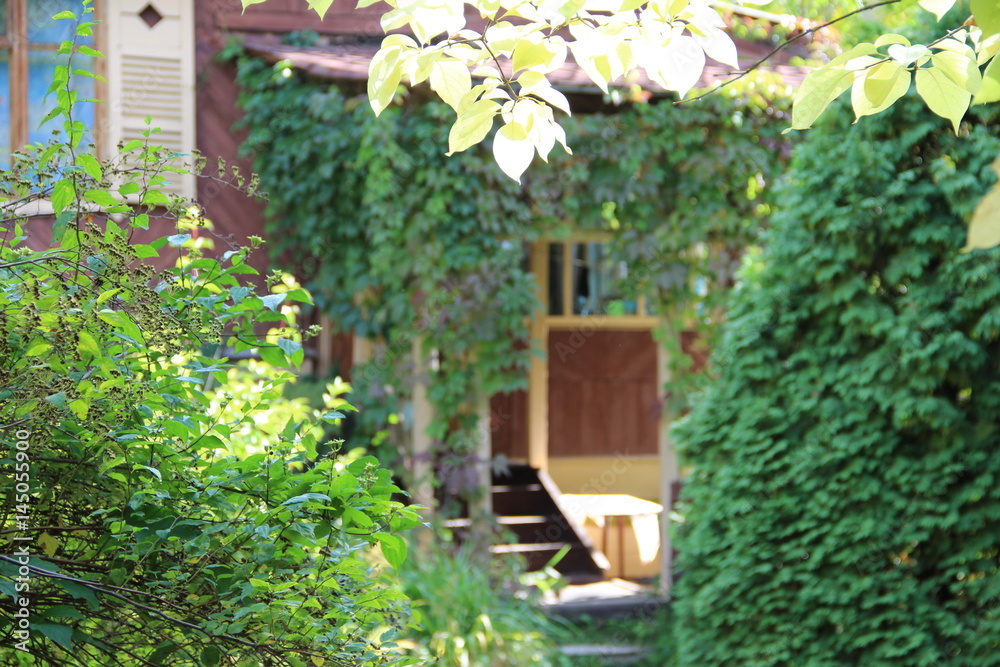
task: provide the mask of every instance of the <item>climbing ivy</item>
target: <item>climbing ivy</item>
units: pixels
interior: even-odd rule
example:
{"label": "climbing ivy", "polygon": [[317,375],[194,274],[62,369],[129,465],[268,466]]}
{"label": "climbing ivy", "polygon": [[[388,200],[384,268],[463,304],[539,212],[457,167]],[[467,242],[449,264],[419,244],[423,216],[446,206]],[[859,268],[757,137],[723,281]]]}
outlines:
{"label": "climbing ivy", "polygon": [[385,353],[352,373],[363,415],[375,399],[398,413],[409,391],[405,384],[413,341],[419,337],[431,372],[429,396],[436,413],[430,432],[445,453],[468,455],[476,445],[476,402],[497,392],[526,386],[528,322],[538,305],[535,285],[526,265],[526,244],[544,238],[565,239],[578,230],[607,232],[617,257],[629,261],[631,272],[624,289],[645,297],[665,318],[663,341],[677,348],[681,329],[701,329],[709,339],[720,314],[715,287],[727,288],[745,247],[755,244],[769,214],[769,186],[787,154],[788,142],[778,133],[786,120],[785,85],[764,74],[700,104],[679,107],[662,100],[642,104],[642,91],[624,91],[613,99],[581,94],[575,108],[591,110],[566,121],[574,155],[552,154],[549,165],[530,170],[519,187],[497,168],[488,150],[476,148],[448,157],[443,153],[453,112],[419,90],[402,92],[378,119],[372,116],[359,86],[310,78],[285,61],[272,66],[233,50],[249,137],[244,146],[270,195],[269,213],[273,256],[307,268],[306,284],[342,330],[383,340]]}

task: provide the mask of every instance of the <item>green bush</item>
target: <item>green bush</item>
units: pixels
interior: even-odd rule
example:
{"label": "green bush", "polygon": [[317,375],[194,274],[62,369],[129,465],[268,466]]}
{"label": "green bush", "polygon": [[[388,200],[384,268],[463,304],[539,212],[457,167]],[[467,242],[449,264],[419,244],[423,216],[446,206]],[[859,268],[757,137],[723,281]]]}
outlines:
{"label": "green bush", "polygon": [[995,126],[983,117],[969,117],[959,138],[911,99],[885,115],[848,127],[849,111],[841,108],[834,127],[812,133],[797,151],[766,241],[767,251],[745,271],[718,357],[721,376],[676,433],[682,452],[696,466],[685,493],[690,507],[680,533],[675,610],[681,665],[1000,665],[1000,485],[1000,433],[996,427],[1000,406],[1000,251],[961,253],[969,213],[995,178],[988,166],[1000,151]]}
{"label": "green bush", "polygon": [[421,664],[434,664],[449,667],[499,667],[536,665],[552,667],[564,664],[555,646],[556,637],[560,634],[559,626],[545,615],[531,589],[522,584],[518,565],[512,558],[498,559],[482,552],[471,542],[458,546],[430,538],[407,560],[400,572],[404,593],[411,599],[413,611],[412,622],[400,643]]}
{"label": "green bush", "polygon": [[[5,665],[70,665],[76,667],[155,665],[183,667],[329,664],[355,667],[403,663],[385,642],[405,607],[400,593],[378,579],[370,552],[377,543],[388,561],[398,568],[407,548],[397,532],[420,522],[416,514],[390,498],[398,489],[373,457],[344,461],[320,454],[320,417],[282,398],[282,388],[295,376],[284,369],[259,375],[251,391],[238,383],[222,350],[254,351],[270,364],[288,369],[303,363],[302,332],[295,327],[292,303],[311,301],[307,292],[271,277],[259,292],[246,284],[248,248],[233,249],[216,258],[204,253],[194,230],[204,224],[197,210],[162,191],[169,174],[184,170],[169,151],[155,145],[155,129],[121,147],[122,154],[100,162],[80,144],[86,128],[72,118],[77,96],[70,85],[72,64],[60,64],[51,87],[63,133],[52,144],[24,149],[0,173],[0,526],[6,545],[0,558],[0,662]],[[22,217],[23,206],[45,199],[54,209],[53,245],[44,251],[28,247],[27,238],[43,220]],[[177,232],[144,245],[133,240],[133,232],[158,223],[157,217],[175,222]],[[62,44],[59,54],[88,53],[73,41]],[[87,36],[95,24],[82,17],[76,35]],[[262,423],[273,429],[259,438]],[[261,337],[261,323],[274,328]]]}

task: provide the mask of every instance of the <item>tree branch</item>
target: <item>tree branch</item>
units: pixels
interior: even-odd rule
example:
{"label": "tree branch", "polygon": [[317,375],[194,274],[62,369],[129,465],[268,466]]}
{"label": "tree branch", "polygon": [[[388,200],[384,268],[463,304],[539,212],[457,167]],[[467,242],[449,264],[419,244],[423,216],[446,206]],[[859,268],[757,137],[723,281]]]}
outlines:
{"label": "tree branch", "polygon": [[766,55],[748,67],[739,72],[730,72],[737,75],[727,80],[711,90],[700,94],[694,97],[676,101],[674,104],[693,102],[714,94],[760,67],[772,57],[792,44],[805,37],[853,16],[869,10],[888,5],[897,4],[903,0],[883,0],[874,4],[868,5],[833,19],[825,23],[807,30],[787,40],[776,47]]}

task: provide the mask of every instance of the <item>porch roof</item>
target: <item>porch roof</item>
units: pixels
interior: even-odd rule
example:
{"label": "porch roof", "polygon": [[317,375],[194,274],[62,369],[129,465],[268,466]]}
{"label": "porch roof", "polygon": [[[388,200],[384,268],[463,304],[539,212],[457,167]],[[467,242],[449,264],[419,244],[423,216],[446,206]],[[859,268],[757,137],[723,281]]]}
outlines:
{"label": "porch roof", "polygon": [[[379,48],[374,44],[334,44],[310,48],[287,46],[248,36],[244,46],[250,53],[274,64],[285,59],[314,76],[335,80],[367,80],[370,62]],[[548,75],[554,86],[567,91],[597,93],[598,89],[579,65],[568,58],[565,64]],[[709,60],[696,88],[710,88],[737,76],[730,67]],[[793,88],[798,88],[809,68],[780,64],[758,67],[761,71],[778,73],[785,84]],[[656,93],[666,93],[664,89],[653,81],[640,68],[628,80],[620,79],[612,83],[614,87],[621,88],[637,85],[644,90]],[[510,62],[501,62],[506,74],[510,74]],[[752,62],[741,62],[741,66],[749,66]]]}

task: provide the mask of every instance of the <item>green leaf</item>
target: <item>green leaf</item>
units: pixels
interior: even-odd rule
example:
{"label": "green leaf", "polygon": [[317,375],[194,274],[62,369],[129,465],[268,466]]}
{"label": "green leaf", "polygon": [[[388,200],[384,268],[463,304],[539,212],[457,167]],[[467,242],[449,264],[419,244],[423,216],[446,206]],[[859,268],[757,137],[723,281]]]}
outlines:
{"label": "green leaf", "polygon": [[75,191],[73,183],[70,179],[62,179],[54,184],[50,202],[57,213],[66,209],[75,198]]}
{"label": "green leaf", "polygon": [[285,367],[289,362],[283,351],[279,348],[275,346],[260,346],[257,350],[262,359],[273,366],[278,367]]}
{"label": "green leaf", "polygon": [[207,645],[202,650],[199,657],[202,667],[215,667],[221,663],[222,653],[219,648],[213,645]]}
{"label": "green leaf", "polygon": [[77,348],[80,352],[89,354],[95,357],[101,356],[101,349],[97,341],[91,333],[85,330],[81,330],[78,335],[78,343]]}
{"label": "green leaf", "polygon": [[91,47],[84,44],[79,44],[77,47],[78,51],[82,54],[90,57],[101,58],[105,57],[103,53]]}
{"label": "green leaf", "polygon": [[302,344],[296,341],[284,338],[278,338],[276,342],[278,347],[286,353],[290,358],[302,349]]}
{"label": "green leaf", "polygon": [[84,198],[100,206],[111,207],[118,206],[120,203],[111,193],[105,190],[95,189],[84,192]]}
{"label": "green leaf", "polygon": [[977,25],[982,29],[984,37],[1000,33],[1000,4],[995,0],[971,0],[971,9]]}
{"label": "green leaf", "polygon": [[68,651],[73,651],[72,638],[73,632],[72,628],[64,625],[51,623],[32,623],[30,628]]}
{"label": "green leaf", "polygon": [[100,180],[103,176],[103,173],[100,164],[95,157],[88,153],[83,153],[77,157],[78,164],[83,168],[85,172],[96,180]]}
{"label": "green leaf", "polygon": [[565,51],[561,55],[552,49],[548,41],[539,38],[529,39],[518,41],[513,53],[513,70],[515,74],[523,70],[537,68],[547,72],[552,70],[554,65],[561,65],[565,58]]}
{"label": "green leaf", "polygon": [[170,199],[166,194],[159,190],[155,190],[150,190],[145,193],[142,198],[142,203],[150,205],[170,205]]}
{"label": "green leaf", "polygon": [[407,546],[405,541],[401,536],[383,532],[378,532],[373,535],[379,542],[383,554],[388,562],[394,569],[399,570],[405,561],[407,553]]}
{"label": "green leaf", "polygon": [[281,503],[285,505],[301,504],[312,501],[323,502],[328,502],[332,499],[325,494],[317,493],[305,493],[288,499]]}
{"label": "green leaf", "polygon": [[500,105],[493,99],[482,99],[473,103],[469,108],[459,115],[449,134],[449,146],[448,155],[463,151],[470,147],[479,143],[487,136],[493,125],[493,119],[499,113]]}
{"label": "green leaf", "polygon": [[274,312],[278,312],[278,308],[285,300],[287,294],[282,293],[278,294],[273,294],[261,297],[259,297],[264,307]]}
{"label": "green leaf", "polygon": [[959,48],[948,48],[937,51],[931,57],[931,61],[934,67],[944,73],[957,85],[963,88],[973,95],[978,92],[982,84],[982,77],[977,63],[975,51],[962,44]]}
{"label": "green leaf", "polygon": [[82,399],[76,399],[69,402],[68,406],[73,413],[81,420],[86,418],[89,411],[90,406],[88,402]]}
{"label": "green leaf", "polygon": [[66,405],[66,399],[67,397],[65,391],[61,391],[48,396],[47,396],[45,400],[57,408],[61,409],[65,409]]}
{"label": "green leaf", "polygon": [[343,518],[345,522],[345,528],[348,524],[352,524],[362,528],[370,528],[374,525],[372,519],[366,514],[352,507],[349,507],[344,509]]}
{"label": "green leaf", "polygon": [[25,353],[26,356],[31,357],[40,356],[51,349],[52,345],[48,341],[41,339],[33,342],[28,348]]}
{"label": "green leaf", "polygon": [[969,106],[972,96],[966,89],[958,85],[943,71],[936,67],[918,69],[915,75],[917,92],[934,113],[951,121],[956,133],[963,118]]}

